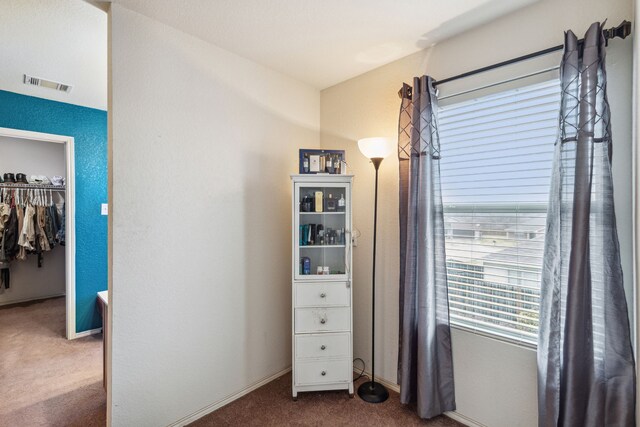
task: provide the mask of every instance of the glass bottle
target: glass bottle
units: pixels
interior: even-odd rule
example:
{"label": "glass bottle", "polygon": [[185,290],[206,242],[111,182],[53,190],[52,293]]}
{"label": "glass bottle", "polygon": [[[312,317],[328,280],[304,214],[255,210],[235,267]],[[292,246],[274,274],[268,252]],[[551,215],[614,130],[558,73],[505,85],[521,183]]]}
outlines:
{"label": "glass bottle", "polygon": [[346,201],[344,197],[344,194],[341,194],[341,198],[338,201],[338,210],[340,211],[344,211],[346,206]]}

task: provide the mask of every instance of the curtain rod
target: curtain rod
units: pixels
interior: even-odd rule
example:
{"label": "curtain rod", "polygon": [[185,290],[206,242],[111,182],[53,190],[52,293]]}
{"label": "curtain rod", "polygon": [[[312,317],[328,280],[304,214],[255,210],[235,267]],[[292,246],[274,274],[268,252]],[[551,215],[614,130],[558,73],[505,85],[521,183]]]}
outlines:
{"label": "curtain rod", "polygon": [[[434,86],[435,86],[484,72],[519,62],[548,54],[557,51],[564,49],[564,44],[559,45],[528,54],[497,63],[443,79],[434,82]],[[624,39],[631,34],[631,22],[624,20],[620,25],[603,31],[606,42],[610,39],[618,37]],[[398,96],[402,99],[402,88],[398,92]],[[584,43],[584,39],[580,39],[577,44],[581,45]]]}

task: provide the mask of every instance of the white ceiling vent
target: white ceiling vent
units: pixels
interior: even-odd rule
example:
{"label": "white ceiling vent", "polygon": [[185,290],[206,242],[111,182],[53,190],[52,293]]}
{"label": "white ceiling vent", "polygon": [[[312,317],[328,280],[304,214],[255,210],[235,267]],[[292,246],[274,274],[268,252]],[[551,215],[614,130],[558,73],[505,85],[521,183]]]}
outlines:
{"label": "white ceiling vent", "polygon": [[27,75],[25,73],[24,78],[24,84],[38,86],[56,90],[67,93],[71,91],[72,87],[73,86],[61,83],[36,77]]}

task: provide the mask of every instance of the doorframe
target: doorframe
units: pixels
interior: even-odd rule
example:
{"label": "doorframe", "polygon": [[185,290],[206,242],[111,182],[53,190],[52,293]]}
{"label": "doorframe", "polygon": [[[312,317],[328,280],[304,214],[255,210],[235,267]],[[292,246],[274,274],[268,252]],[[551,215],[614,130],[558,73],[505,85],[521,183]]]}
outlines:
{"label": "doorframe", "polygon": [[65,148],[66,175],[65,214],[66,219],[65,250],[65,292],[66,314],[66,338],[70,340],[78,337],[76,330],[76,272],[75,205],[75,176],[74,137],[0,127],[0,136],[14,138],[64,144]]}

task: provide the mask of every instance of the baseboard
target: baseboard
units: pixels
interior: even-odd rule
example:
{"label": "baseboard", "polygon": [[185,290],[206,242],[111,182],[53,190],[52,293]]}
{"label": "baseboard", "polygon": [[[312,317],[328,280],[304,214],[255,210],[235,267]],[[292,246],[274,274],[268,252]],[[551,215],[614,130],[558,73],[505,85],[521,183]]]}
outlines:
{"label": "baseboard", "polygon": [[[469,427],[488,427],[476,421],[455,411],[451,411],[449,412],[445,412],[444,415]],[[383,385],[390,390],[400,393],[400,386],[394,382],[388,380],[378,376],[376,376],[375,380]],[[370,372],[365,371],[362,375],[371,378]],[[356,375],[360,375],[360,370],[354,368],[354,372]]]}
{"label": "baseboard", "polygon": [[[375,381],[378,382],[383,385],[387,388],[398,393],[400,393],[400,386],[394,382],[386,379],[379,376],[375,376]],[[365,370],[362,374],[364,376],[371,378],[371,373]],[[357,375],[355,376],[360,375],[361,371],[361,370],[354,368],[354,373]]]}
{"label": "baseboard", "polygon": [[0,303],[0,307],[5,306],[17,304],[20,304],[33,301],[37,301],[66,296],[64,292],[60,294],[56,294],[44,296],[41,296],[33,298],[27,298],[16,300],[1,302]]}
{"label": "baseboard", "polygon": [[79,333],[75,333],[70,339],[75,339],[84,337],[100,333],[102,332],[102,328],[98,328],[94,329],[80,332]]}
{"label": "baseboard", "polygon": [[241,390],[226,397],[201,409],[196,412],[181,419],[172,424],[168,427],[181,427],[193,422],[214,411],[238,399],[264,385],[291,371],[291,367],[287,368],[250,385]]}
{"label": "baseboard", "polygon": [[452,412],[445,412],[444,415],[469,427],[487,427],[487,426],[474,420],[455,411],[450,411]]}

